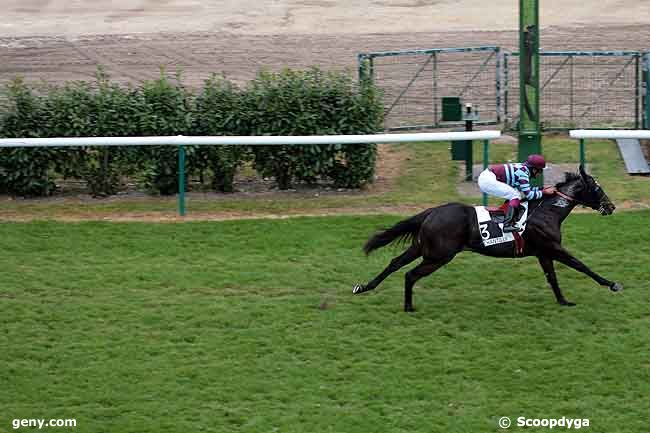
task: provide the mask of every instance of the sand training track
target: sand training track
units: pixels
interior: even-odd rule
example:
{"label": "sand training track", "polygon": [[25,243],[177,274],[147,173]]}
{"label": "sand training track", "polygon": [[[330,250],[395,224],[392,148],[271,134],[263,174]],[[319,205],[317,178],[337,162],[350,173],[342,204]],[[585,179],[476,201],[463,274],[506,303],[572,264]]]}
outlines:
{"label": "sand training track", "polygon": [[[515,30],[518,25],[518,0],[370,0],[355,1],[335,0],[227,0],[219,2],[204,0],[4,0],[3,5],[3,17],[0,23],[0,36],[29,36],[40,35],[73,37],[77,35],[173,32],[227,32],[239,34],[264,34],[399,33],[462,30]],[[647,1],[615,0],[586,1],[582,0],[542,0],[540,8],[543,26],[637,25],[650,18],[650,5]]]}
{"label": "sand training track", "polygon": [[[327,68],[355,68],[357,53],[361,51],[479,45],[499,45],[513,50],[517,44],[517,0],[494,0],[487,5],[484,0],[386,0],[361,1],[323,0],[274,0],[270,1],[230,0],[215,2],[204,0],[85,0],[5,0],[0,21],[0,84],[19,74],[31,80],[44,79],[51,82],[92,78],[98,64],[104,65],[113,79],[120,81],[137,81],[157,77],[160,65],[170,70],[183,69],[186,84],[199,84],[212,73],[224,73],[236,81],[247,81],[262,67],[276,70],[284,66],[299,68],[317,64]],[[602,0],[596,6],[584,7],[584,0],[543,0],[541,9],[542,49],[650,49],[650,1]]]}

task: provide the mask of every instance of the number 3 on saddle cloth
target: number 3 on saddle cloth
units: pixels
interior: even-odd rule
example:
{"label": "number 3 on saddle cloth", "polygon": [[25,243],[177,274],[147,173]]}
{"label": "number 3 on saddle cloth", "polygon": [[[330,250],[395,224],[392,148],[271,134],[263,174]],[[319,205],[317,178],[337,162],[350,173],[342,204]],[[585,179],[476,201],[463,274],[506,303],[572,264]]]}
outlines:
{"label": "number 3 on saddle cloth", "polygon": [[516,225],[521,228],[521,232],[503,233],[503,223],[505,216],[505,211],[508,205],[506,201],[501,207],[495,208],[486,208],[482,206],[475,206],[477,217],[479,231],[481,235],[483,244],[486,248],[492,246],[505,243],[513,243],[515,256],[519,256],[523,255],[524,245],[524,241],[521,235],[525,229],[528,210],[528,202],[522,202],[515,216]]}

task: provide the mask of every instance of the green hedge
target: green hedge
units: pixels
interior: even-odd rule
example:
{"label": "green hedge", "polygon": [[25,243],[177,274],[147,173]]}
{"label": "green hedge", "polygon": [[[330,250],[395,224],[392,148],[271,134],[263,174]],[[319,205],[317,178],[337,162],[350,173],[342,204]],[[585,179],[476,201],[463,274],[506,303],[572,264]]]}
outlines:
{"label": "green hedge", "polygon": [[[49,176],[50,168],[58,151],[50,148],[11,148],[0,151],[0,192],[32,196],[38,196],[47,195],[53,191],[54,183]],[[22,137],[29,138],[46,136],[43,120],[47,118],[44,101],[30,88],[25,85],[21,78],[17,78],[7,86],[7,97],[12,105],[10,109],[3,113],[0,125],[0,136],[12,138]]]}
{"label": "green hedge", "polygon": [[[18,78],[5,87],[4,97],[7,108],[0,113],[0,137],[150,136],[155,135],[307,135],[376,133],[382,129],[382,105],[376,89],[370,82],[355,83],[348,73],[323,71],[313,68],[306,71],[285,70],[278,73],[262,72],[242,89],[223,77],[213,76],[195,93],[185,87],[180,77],[168,79],[163,70],[159,79],[145,82],[138,86],[121,86],[111,82],[100,68],[94,83],[74,82],[61,86],[31,86]],[[55,186],[53,179],[61,177],[84,179],[95,196],[113,194],[120,190],[120,179],[137,178],[143,187],[155,193],[172,194],[178,190],[177,149],[171,146],[0,149],[0,191],[14,195],[39,196],[51,194]],[[203,181],[207,178],[212,189],[224,192],[232,191],[235,172],[244,164],[251,164],[262,176],[275,178],[279,188],[285,189],[297,182],[311,183],[325,181],[341,187],[357,188],[373,179],[376,150],[374,145],[343,145],[332,144],[314,146],[188,146],[187,165],[190,175]]]}
{"label": "green hedge", "polygon": [[[349,76],[341,73],[325,73],[315,68],[308,71],[297,71],[285,70],[282,74],[262,73],[248,86],[245,96],[245,102],[251,135],[261,135],[267,133],[275,135],[301,135],[360,134],[373,133],[382,129],[382,108],[376,91],[367,83],[358,90]],[[314,182],[320,178],[329,178],[338,186],[357,187],[372,180],[376,153],[374,145],[349,145],[331,144],[325,145],[283,146],[263,146],[255,149],[254,167],[265,176],[274,176],[280,188],[287,188],[295,181]]]}
{"label": "green hedge", "polygon": [[[193,132],[197,135],[232,136],[249,135],[248,123],[244,117],[245,109],[243,102],[245,94],[230,82],[221,77],[214,76],[206,81],[200,94],[196,97],[194,123]],[[249,148],[242,146],[200,146],[195,149],[192,160],[194,171],[202,174],[209,170],[211,174],[211,185],[214,190],[224,192],[232,192],[235,173],[240,166],[252,158]]]}

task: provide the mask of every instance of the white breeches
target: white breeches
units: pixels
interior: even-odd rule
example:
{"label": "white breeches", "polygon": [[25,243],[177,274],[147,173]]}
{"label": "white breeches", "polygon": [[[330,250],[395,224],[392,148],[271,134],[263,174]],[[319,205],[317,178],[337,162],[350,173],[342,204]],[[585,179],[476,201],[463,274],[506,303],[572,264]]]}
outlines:
{"label": "white breeches", "polygon": [[502,182],[498,181],[495,174],[488,169],[486,169],[478,176],[478,184],[481,191],[487,194],[509,200],[516,199],[520,199],[521,197],[520,193],[514,188]]}

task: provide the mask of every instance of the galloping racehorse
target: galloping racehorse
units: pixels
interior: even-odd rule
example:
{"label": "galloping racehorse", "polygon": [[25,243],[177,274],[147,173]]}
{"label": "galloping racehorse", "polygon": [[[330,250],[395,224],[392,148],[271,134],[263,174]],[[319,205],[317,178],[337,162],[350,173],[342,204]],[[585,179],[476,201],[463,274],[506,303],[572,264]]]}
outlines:
{"label": "galloping racehorse", "polygon": [[452,203],[428,209],[372,236],[362,248],[366,254],[397,240],[412,240],[409,248],[399,256],[394,258],[382,272],[367,284],[354,286],[353,293],[358,294],[373,290],[389,275],[420,257],[423,261],[405,274],[405,288],[404,311],[414,311],[412,297],[413,286],[419,279],[432,273],[449,262],[461,251],[467,250],[494,257],[513,257],[536,256],[559,304],[566,306],[576,305],[566,300],[559,287],[554,268],[555,260],[589,276],[601,285],[615,292],[624,289],[621,284],[605,279],[593,271],[561,246],[561,224],[576,205],[580,204],[599,211],[601,215],[610,215],[616,209],[596,180],[586,172],[581,164],[578,173],[566,173],[565,181],[556,185],[558,194],[529,202],[527,226],[523,234],[524,246],[520,254],[516,254],[513,242],[485,246],[483,242],[484,237],[479,226],[475,207],[457,203]]}

